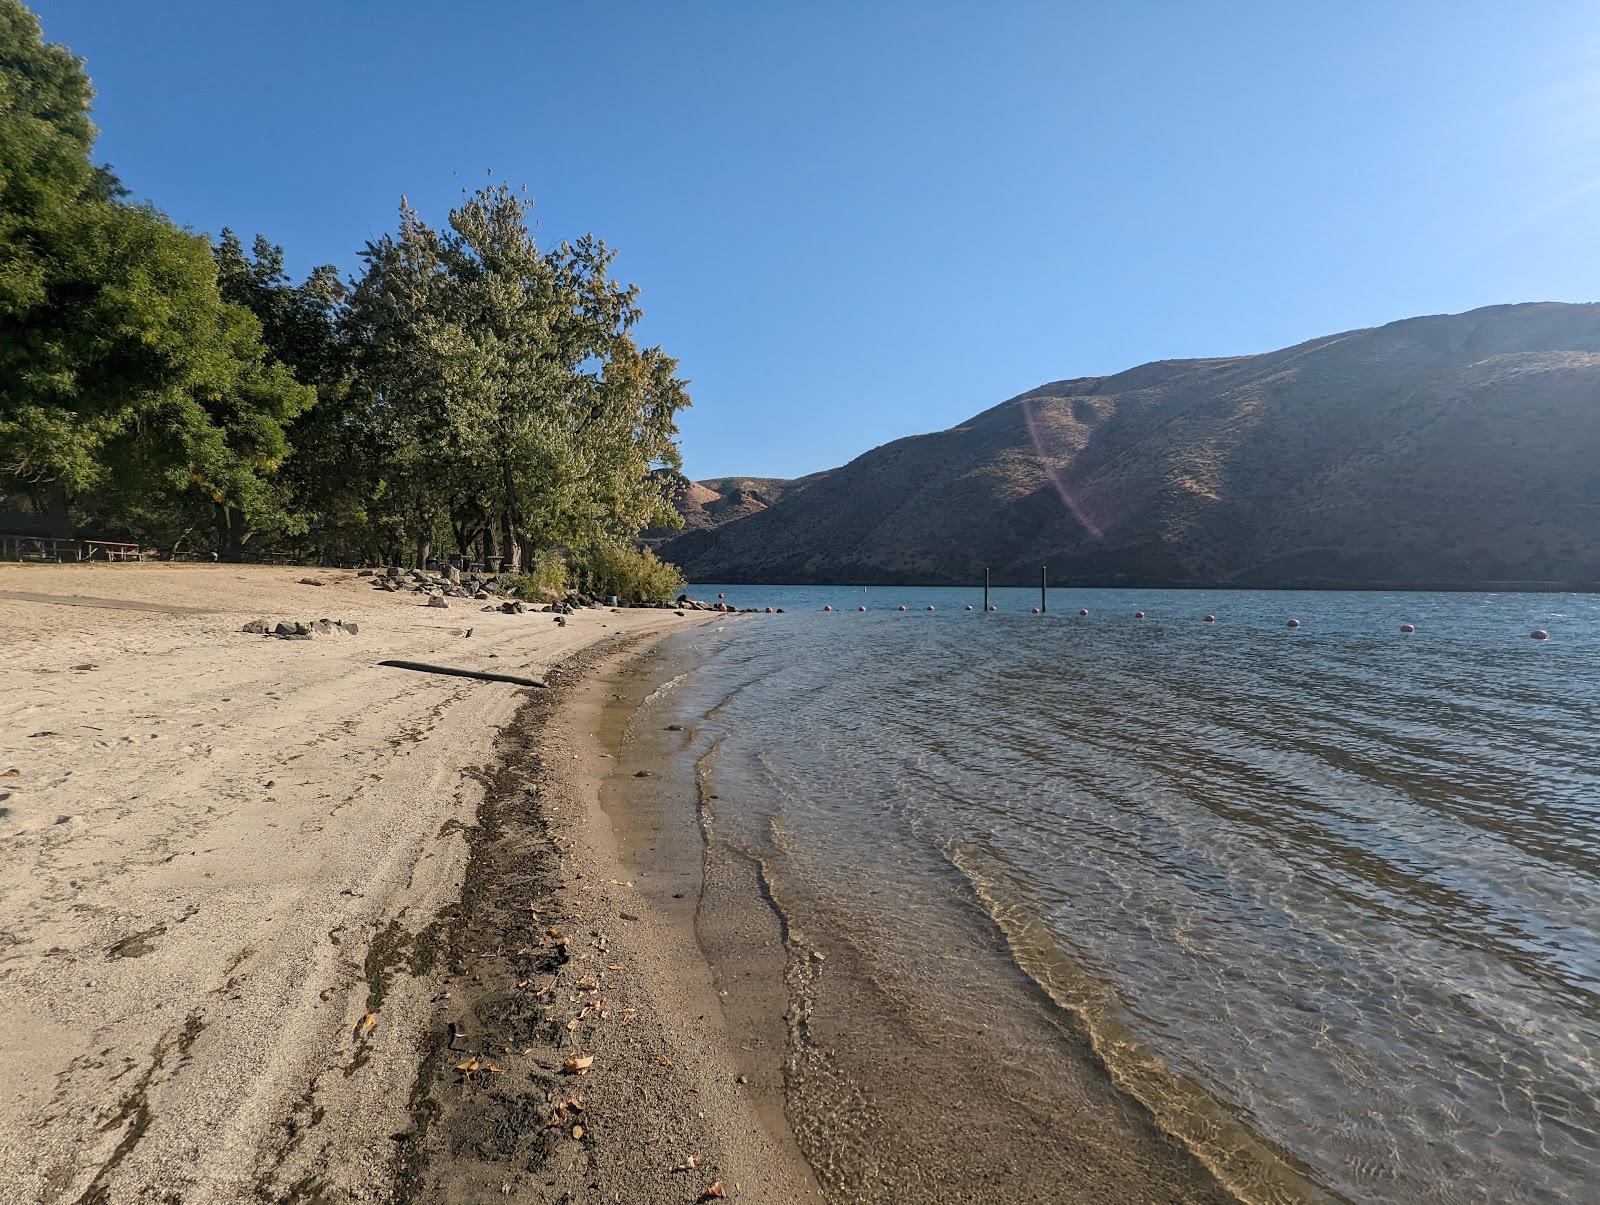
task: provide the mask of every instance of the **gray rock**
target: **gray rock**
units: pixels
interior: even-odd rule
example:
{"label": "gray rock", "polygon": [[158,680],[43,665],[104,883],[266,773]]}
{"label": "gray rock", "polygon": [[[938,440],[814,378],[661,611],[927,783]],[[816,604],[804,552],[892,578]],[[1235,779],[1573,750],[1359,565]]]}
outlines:
{"label": "gray rock", "polygon": [[447,608],[449,604],[442,595],[431,595],[428,601],[427,606],[434,608]]}
{"label": "gray rock", "polygon": [[325,635],[333,634],[335,623],[325,618],[317,620],[312,626],[316,634]]}
{"label": "gray rock", "polygon": [[361,569],[357,571],[356,577],[372,577],[375,571],[371,569]]}
{"label": "gray rock", "polygon": [[273,633],[279,636],[287,636],[293,634],[295,629],[292,625],[283,621],[279,621],[273,629]]}
{"label": "gray rock", "polygon": [[269,627],[268,622],[264,620],[254,620],[244,624],[241,630],[242,632],[252,634],[263,634],[269,631]]}
{"label": "gray rock", "polygon": [[354,636],[358,634],[359,630],[359,626],[356,622],[350,621],[346,621],[343,625],[344,631],[349,635]]}
{"label": "gray rock", "polygon": [[386,570],[386,576],[391,579],[396,579],[402,577],[403,571],[399,566],[389,566]]}
{"label": "gray rock", "polygon": [[325,586],[326,582],[320,579],[308,578],[299,579],[299,584],[314,586]]}

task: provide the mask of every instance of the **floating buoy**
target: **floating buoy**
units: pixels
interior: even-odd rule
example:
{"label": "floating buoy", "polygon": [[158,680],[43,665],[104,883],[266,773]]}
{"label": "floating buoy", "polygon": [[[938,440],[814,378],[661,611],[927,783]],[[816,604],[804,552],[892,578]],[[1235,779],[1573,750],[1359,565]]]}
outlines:
{"label": "floating buoy", "polygon": [[1400,632],[1407,634],[1415,633],[1415,628],[1413,624],[1405,623],[1400,625]]}
{"label": "floating buoy", "polygon": [[1536,629],[1531,634],[1531,638],[1537,641],[1547,640],[1549,637],[1549,633],[1542,629]]}
{"label": "floating buoy", "polygon": [[1142,619],[1146,618],[1146,612],[1141,610],[1136,612],[1134,616],[1135,619]]}
{"label": "floating buoy", "polygon": [[863,612],[868,611],[864,604],[857,607],[858,612]]}
{"label": "floating buoy", "polygon": [[822,610],[825,612],[832,612],[833,608],[829,605],[825,605]]}
{"label": "floating buoy", "polygon": [[1039,608],[1035,607],[1030,608],[1030,613],[1035,614],[1039,614]]}
{"label": "floating buoy", "polygon": [[765,614],[770,614],[774,613],[773,609],[770,605],[765,608]]}
{"label": "floating buoy", "polygon": [[905,612],[907,609],[905,605],[899,605],[896,609],[900,612]]}
{"label": "floating buoy", "polygon": [[1301,622],[1296,618],[1292,618],[1287,621],[1287,627],[1291,629],[1296,629],[1301,626]]}
{"label": "floating buoy", "polygon": [[1208,614],[1204,618],[1204,622],[1208,624],[1215,623],[1217,618],[1213,615]]}
{"label": "floating buoy", "polygon": [[969,604],[964,607],[965,612],[971,612],[975,609]]}
{"label": "floating buoy", "polygon": [[932,603],[926,606],[926,610],[930,612],[935,612],[936,608]]}
{"label": "floating buoy", "polygon": [[1078,612],[1079,617],[1086,617],[1089,615],[1089,611],[1086,609],[1080,609]]}
{"label": "floating buoy", "polygon": [[719,592],[718,597],[720,601],[726,598],[725,593],[721,593]]}
{"label": "floating buoy", "polygon": [[993,612],[998,610],[997,605],[993,604],[989,604],[987,608],[988,611]]}

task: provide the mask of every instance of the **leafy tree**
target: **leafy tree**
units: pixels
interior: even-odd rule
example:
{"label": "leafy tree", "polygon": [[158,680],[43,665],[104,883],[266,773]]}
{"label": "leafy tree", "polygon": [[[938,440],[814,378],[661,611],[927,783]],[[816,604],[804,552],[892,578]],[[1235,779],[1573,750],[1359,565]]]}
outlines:
{"label": "leafy tree", "polygon": [[151,206],[127,204],[110,172],[91,166],[90,89],[79,59],[44,42],[36,19],[15,0],[0,0],[0,479],[66,524],[71,506],[109,526],[175,539],[209,517],[225,550],[236,555],[252,525],[280,523],[285,518],[268,483],[290,451],[283,427],[310,404],[313,396],[283,368],[265,363],[258,322],[245,310],[222,302],[207,241],[178,229]]}
{"label": "leafy tree", "polygon": [[370,244],[363,255],[367,269],[351,295],[349,333],[358,364],[356,389],[365,399],[382,465],[377,484],[389,500],[391,520],[424,555],[445,528],[464,552],[473,541],[502,552],[511,568],[531,562],[534,551],[555,546],[578,547],[635,535],[643,527],[676,519],[653,469],[679,466],[674,416],[690,402],[673,360],[656,348],[638,349],[628,332],[640,316],[636,289],[610,280],[613,253],[591,236],[541,253],[527,225],[528,202],[504,186],[481,188],[451,213],[448,231],[435,233],[403,202],[399,232]]}

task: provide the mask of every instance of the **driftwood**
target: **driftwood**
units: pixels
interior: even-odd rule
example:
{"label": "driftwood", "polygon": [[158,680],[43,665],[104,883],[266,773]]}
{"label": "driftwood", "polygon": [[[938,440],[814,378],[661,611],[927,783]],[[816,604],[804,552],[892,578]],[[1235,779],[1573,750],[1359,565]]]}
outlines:
{"label": "driftwood", "polygon": [[386,660],[378,663],[381,666],[494,682],[502,682],[525,687],[545,689],[547,684],[535,679],[512,675],[463,669],[402,660]]}

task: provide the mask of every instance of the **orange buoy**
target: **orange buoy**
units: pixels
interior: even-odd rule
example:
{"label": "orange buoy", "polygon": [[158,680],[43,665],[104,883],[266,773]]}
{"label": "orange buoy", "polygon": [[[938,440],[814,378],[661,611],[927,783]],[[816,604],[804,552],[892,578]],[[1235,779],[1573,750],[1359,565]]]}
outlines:
{"label": "orange buoy", "polygon": [[1287,627],[1291,629],[1296,629],[1301,626],[1301,622],[1296,618],[1292,618],[1287,621]]}
{"label": "orange buoy", "polygon": [[1549,637],[1549,633],[1542,629],[1536,629],[1531,634],[1531,638],[1537,641],[1547,640]]}
{"label": "orange buoy", "polygon": [[822,610],[825,612],[832,612],[833,608],[829,605],[825,605]]}
{"label": "orange buoy", "polygon": [[1139,619],[1144,619],[1146,616],[1146,612],[1140,611],[1135,612],[1134,618]]}
{"label": "orange buoy", "polygon": [[1407,623],[1401,624],[1399,630],[1403,633],[1408,634],[1416,632],[1413,624]]}
{"label": "orange buoy", "polygon": [[1217,618],[1213,615],[1209,614],[1204,617],[1204,622],[1208,624],[1215,623]]}

